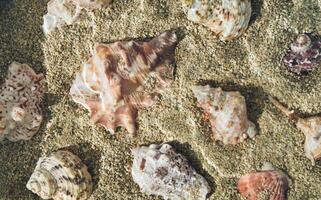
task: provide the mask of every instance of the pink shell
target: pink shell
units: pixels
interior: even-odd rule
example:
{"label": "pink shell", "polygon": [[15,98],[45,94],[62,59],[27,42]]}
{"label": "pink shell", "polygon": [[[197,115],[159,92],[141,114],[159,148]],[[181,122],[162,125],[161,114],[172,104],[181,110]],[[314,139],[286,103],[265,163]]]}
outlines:
{"label": "pink shell", "polygon": [[82,105],[89,110],[91,121],[102,125],[113,134],[117,126],[125,127],[132,135],[136,130],[135,122],[138,109],[151,106],[154,102],[156,96],[169,86],[173,79],[173,69],[170,65],[174,59],[174,51],[177,40],[175,33],[170,32],[166,32],[148,42],[137,42],[133,41],[123,42],[117,42],[109,44],[98,44],[92,57],[83,66],[78,74],[71,88],[70,93],[74,101]]}
{"label": "pink shell", "polygon": [[272,168],[256,172],[252,172],[245,175],[241,177],[237,183],[237,187],[240,194],[248,200],[259,200],[259,193],[265,191],[269,191],[269,200],[286,200],[286,193],[288,189],[290,180],[287,175],[280,171]]}

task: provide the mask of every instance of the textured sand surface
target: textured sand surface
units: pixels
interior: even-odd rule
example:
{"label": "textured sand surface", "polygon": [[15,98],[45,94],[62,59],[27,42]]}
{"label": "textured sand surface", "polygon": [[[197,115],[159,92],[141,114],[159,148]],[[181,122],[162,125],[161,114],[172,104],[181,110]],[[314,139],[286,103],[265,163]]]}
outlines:
{"label": "textured sand surface", "polygon": [[[138,186],[132,181],[130,170],[132,160],[130,149],[138,145],[169,141],[175,148],[189,159],[194,168],[208,180],[212,190],[209,199],[222,200],[243,199],[237,194],[236,181],[242,174],[260,168],[264,161],[268,161],[288,173],[292,180],[288,200],[316,200],[321,198],[321,162],[312,168],[310,161],[305,157],[303,147],[304,136],[281,115],[267,99],[267,95],[275,96],[283,103],[296,110],[303,116],[310,116],[321,112],[321,67],[307,76],[298,77],[287,71],[280,61],[291,42],[299,32],[315,32],[321,34],[321,2],[316,0],[252,0],[253,10],[251,24],[245,35],[238,40],[224,43],[219,41],[204,27],[187,21],[179,1],[171,0],[115,0],[110,7],[95,12],[93,16],[85,15],[82,22],[56,31],[45,38],[41,31],[42,16],[46,9],[46,2],[35,0],[0,0],[0,83],[2,83],[10,62],[15,61],[29,64],[38,72],[42,72],[46,74],[47,90],[45,105],[45,120],[39,133],[30,141],[13,143],[6,141],[0,142],[0,199],[39,199],[26,189],[25,185],[35,166],[39,156],[61,148],[69,149],[85,162],[94,178],[94,191],[91,200],[110,199],[159,199],[140,193]],[[176,50],[175,79],[170,89],[162,95],[154,106],[138,111],[138,132],[136,137],[129,136],[124,129],[119,129],[116,135],[111,136],[101,127],[90,124],[87,111],[73,102],[68,94],[70,86],[82,63],[89,58],[91,48],[98,42],[109,42],[132,39],[143,40],[157,35],[166,30],[175,30],[180,40]],[[201,110],[196,107],[191,88],[195,84],[210,84],[215,87],[219,86],[226,90],[239,90],[246,98],[250,120],[255,122],[259,128],[259,132],[255,140],[249,140],[236,146],[225,146],[212,140],[208,123],[202,116]]]}

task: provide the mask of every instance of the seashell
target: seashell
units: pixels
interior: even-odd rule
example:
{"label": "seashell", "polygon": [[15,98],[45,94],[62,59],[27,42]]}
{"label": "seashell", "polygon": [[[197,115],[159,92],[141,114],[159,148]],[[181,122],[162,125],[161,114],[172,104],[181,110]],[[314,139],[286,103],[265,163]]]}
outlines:
{"label": "seashell", "polygon": [[133,179],[139,186],[142,192],[151,195],[157,195],[161,196],[165,199],[174,199],[205,200],[210,190],[209,186],[205,179],[194,170],[188,163],[185,157],[175,152],[169,144],[163,144],[159,145],[155,144],[151,144],[149,147],[145,146],[139,147],[132,150],[132,154],[134,157],[132,168],[132,175]]}
{"label": "seashell", "polygon": [[295,73],[298,74],[302,74],[302,73],[311,71],[317,67],[321,62],[321,40],[317,38],[313,38],[307,34],[302,34],[297,37],[297,38],[291,45],[291,49],[283,58],[283,63],[287,66],[290,71]]}
{"label": "seashell", "polygon": [[201,107],[208,116],[212,129],[215,140],[219,140],[226,144],[236,144],[242,142],[249,137],[254,138],[256,134],[256,129],[254,123],[248,120],[247,115],[247,110],[246,106],[245,99],[238,91],[228,92],[223,91],[221,88],[212,88],[208,85],[206,86],[197,86],[193,88],[194,94],[198,101],[198,107]]}
{"label": "seashell", "polygon": [[[250,20],[251,14],[251,4],[250,0],[193,0],[191,5],[187,13],[187,18],[192,21],[203,25],[210,29],[217,36],[223,41],[228,40],[232,40],[239,37],[244,33],[248,26]],[[186,5],[190,5],[190,1],[187,2]]]}
{"label": "seashell", "polygon": [[287,191],[289,187],[290,179],[286,174],[279,170],[276,170],[270,163],[266,163],[263,167],[261,171],[249,173],[241,177],[237,183],[238,190],[242,196],[249,200],[257,200],[261,199],[260,196],[264,191],[269,191],[269,200],[285,200]]}
{"label": "seashell", "polygon": [[174,50],[176,45],[177,39],[176,35],[171,32],[166,32],[148,42],[137,42],[133,41],[123,42],[117,42],[109,44],[98,44],[93,55],[76,76],[76,78],[71,88],[70,93],[74,101],[80,104],[90,111],[91,122],[103,125],[109,132],[114,133],[116,127],[121,126],[125,127],[132,135],[136,130],[135,122],[138,109],[148,107],[152,105],[155,99],[165,88],[169,86],[173,78],[173,68],[169,65],[174,59]]}
{"label": "seashell", "polygon": [[271,102],[284,114],[289,118],[291,122],[293,122],[300,131],[304,133],[305,137],[305,141],[304,146],[306,156],[311,160],[313,166],[314,164],[315,166],[315,161],[321,158],[321,117],[319,116],[314,116],[306,118],[301,118],[294,113],[294,111],[291,111],[286,108],[280,103],[275,99],[271,97],[269,97]]}
{"label": "seashell", "polygon": [[42,157],[39,160],[36,167],[27,184],[27,188],[38,195],[43,199],[66,200],[82,200],[86,199],[91,195],[92,191],[92,179],[90,174],[88,173],[87,168],[77,156],[68,151],[59,150],[59,151],[54,152],[48,156]]}
{"label": "seashell", "polygon": [[32,138],[36,134],[40,127],[43,118],[42,115],[41,104],[44,93],[44,82],[42,74],[36,74],[28,65],[15,62],[13,62],[9,67],[6,79],[0,90],[0,140],[6,138],[11,141],[28,140]]}
{"label": "seashell", "polygon": [[74,23],[79,17],[82,11],[85,10],[90,11],[101,8],[103,6],[107,5],[111,3],[111,0],[50,0],[47,5],[47,14],[43,16],[43,18],[44,22],[42,27],[43,31],[46,35],[58,27],[61,27],[65,25],[70,25]]}

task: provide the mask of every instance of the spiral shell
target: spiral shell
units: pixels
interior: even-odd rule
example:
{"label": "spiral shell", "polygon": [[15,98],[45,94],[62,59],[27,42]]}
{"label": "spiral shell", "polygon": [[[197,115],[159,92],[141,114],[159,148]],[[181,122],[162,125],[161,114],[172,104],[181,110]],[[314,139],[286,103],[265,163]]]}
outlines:
{"label": "spiral shell", "polygon": [[58,27],[61,27],[65,25],[70,25],[74,23],[79,17],[82,11],[83,10],[87,10],[89,11],[97,9],[109,4],[112,0],[50,0],[47,5],[47,10],[48,10],[47,14],[43,16],[43,20],[44,22],[42,27],[44,34],[48,34],[52,31]]}
{"label": "spiral shell", "polygon": [[8,74],[5,81],[0,90],[0,139],[6,138],[11,141],[28,140],[32,138],[36,134],[40,127],[43,118],[42,115],[41,103],[44,95],[44,82],[42,74],[37,74],[27,65],[14,62],[9,67]]}
{"label": "spiral shell", "polygon": [[238,92],[226,92],[219,88],[212,88],[208,86],[197,86],[192,89],[198,101],[198,106],[202,108],[207,115],[211,124],[213,134],[215,139],[221,141],[225,144],[236,144],[243,141],[249,137],[254,138],[256,134],[256,129],[254,123],[248,120],[247,115],[247,110],[245,100],[243,96]]}
{"label": "spiral shell", "polygon": [[27,184],[27,188],[38,195],[43,199],[66,200],[82,200],[87,199],[91,195],[92,191],[92,179],[90,174],[88,173],[87,168],[77,156],[68,151],[59,150],[49,155],[49,156],[40,158],[34,171],[29,180]]}
{"label": "spiral shell", "polygon": [[269,191],[269,200],[285,200],[287,191],[289,187],[289,184],[291,181],[287,175],[281,171],[274,168],[270,163],[266,163],[263,167],[261,171],[249,173],[241,177],[237,183],[238,190],[242,196],[249,200],[257,200],[262,199],[258,197],[260,197],[260,193],[264,191]]}
{"label": "spiral shell", "polygon": [[162,145],[152,144],[148,147],[144,146],[131,150],[134,158],[132,169],[132,176],[134,180],[139,186],[142,192],[152,195],[159,195],[166,199],[170,199],[174,200],[178,199],[201,200],[205,200],[210,189],[206,180],[191,167],[185,157],[175,152],[169,144],[160,144]]}
{"label": "spiral shell", "polygon": [[212,31],[222,40],[231,40],[236,38],[240,36],[244,33],[248,26],[250,20],[251,14],[251,4],[250,0],[194,0],[192,5],[188,11],[187,18],[192,21],[196,23],[202,24],[207,27]]}
{"label": "spiral shell", "polygon": [[109,44],[100,44],[96,46],[94,54],[78,73],[70,91],[73,100],[82,105],[90,111],[91,122],[103,125],[109,132],[114,133],[116,127],[121,126],[125,127],[132,135],[136,130],[135,122],[138,109],[147,107],[153,104],[156,96],[169,86],[173,78],[173,69],[170,65],[174,59],[174,51],[177,40],[175,33],[170,32],[166,32],[148,42],[137,42],[133,41],[125,42],[117,42]]}
{"label": "spiral shell", "polygon": [[292,72],[298,74],[300,74],[314,70],[321,62],[321,41],[319,38],[306,34],[302,34],[297,37],[297,39],[291,44],[291,48],[290,50],[283,58],[283,62],[286,67]]}

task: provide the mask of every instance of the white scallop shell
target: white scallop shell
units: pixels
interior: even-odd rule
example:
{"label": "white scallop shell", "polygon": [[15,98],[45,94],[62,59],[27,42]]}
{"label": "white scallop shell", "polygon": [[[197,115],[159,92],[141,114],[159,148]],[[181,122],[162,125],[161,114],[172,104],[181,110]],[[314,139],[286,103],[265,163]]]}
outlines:
{"label": "white scallop shell", "polygon": [[40,104],[42,101],[44,93],[44,82],[42,74],[37,74],[27,65],[14,62],[9,67],[8,74],[5,81],[0,90],[0,140],[6,138],[11,141],[26,140],[31,139],[34,134],[36,134],[40,127],[43,118]]}
{"label": "white scallop shell", "polygon": [[170,199],[174,200],[178,199],[199,200],[205,200],[208,193],[209,193],[210,189],[206,180],[191,167],[185,157],[175,152],[169,144],[160,144],[162,145],[153,144],[148,147],[144,146],[131,150],[134,158],[132,169],[132,176],[134,180],[139,186],[142,192],[152,195],[159,195],[166,199]]}
{"label": "white scallop shell", "polygon": [[92,191],[92,179],[90,174],[88,173],[87,168],[77,156],[68,151],[64,151],[60,150],[53,153],[46,157],[40,158],[34,171],[29,180],[27,184],[27,188],[38,195],[43,199],[66,200],[82,200],[86,199],[91,195]]}
{"label": "white scallop shell", "polygon": [[251,14],[251,4],[250,0],[194,0],[192,5],[188,11],[187,18],[192,21],[197,23],[202,24],[210,29],[216,35],[222,40],[231,40],[238,37],[244,33],[248,26],[250,20]]}

